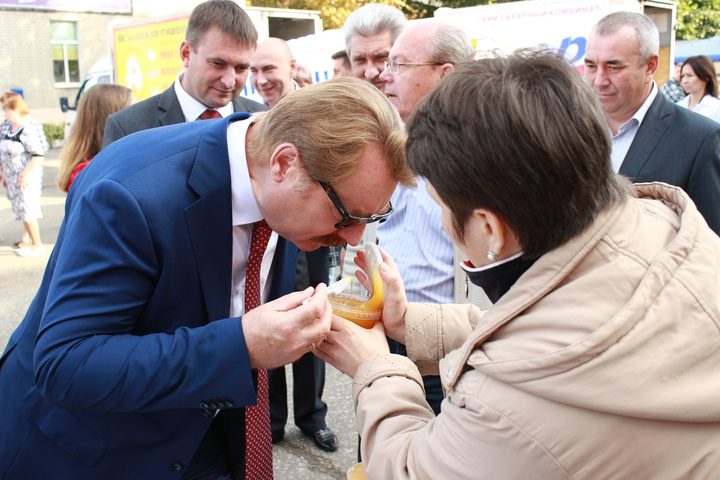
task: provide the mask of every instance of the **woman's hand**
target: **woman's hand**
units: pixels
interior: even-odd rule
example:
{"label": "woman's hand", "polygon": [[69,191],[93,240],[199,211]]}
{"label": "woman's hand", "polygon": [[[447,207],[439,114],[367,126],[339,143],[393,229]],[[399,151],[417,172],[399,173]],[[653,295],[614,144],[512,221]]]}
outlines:
{"label": "woman's hand", "polygon": [[364,361],[377,355],[390,352],[382,323],[377,322],[372,329],[365,329],[346,319],[333,315],[331,330],[324,341],[312,351],[318,357],[352,378],[354,377],[358,368]]}
{"label": "woman's hand", "polygon": [[23,189],[27,187],[28,184],[26,179],[27,177],[26,170],[23,170],[18,176],[18,183],[17,185],[19,189]]}
{"label": "woman's hand", "polygon": [[[385,284],[385,294],[382,315],[382,322],[387,335],[391,338],[405,345],[405,321],[404,317],[407,309],[407,300],[402,279],[400,275],[397,267],[393,260],[381,247],[380,249],[383,261],[379,269],[381,277]],[[362,271],[358,270],[355,275],[367,290],[369,286],[367,275]],[[364,251],[358,251],[355,262],[363,270],[366,266]]]}

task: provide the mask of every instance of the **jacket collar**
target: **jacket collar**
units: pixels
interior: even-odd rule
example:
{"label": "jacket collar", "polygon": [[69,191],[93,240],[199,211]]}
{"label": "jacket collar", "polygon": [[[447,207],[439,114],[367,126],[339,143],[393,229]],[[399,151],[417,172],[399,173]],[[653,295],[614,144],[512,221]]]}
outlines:
{"label": "jacket collar", "polygon": [[661,93],[658,93],[645,116],[618,172],[632,179],[638,177],[640,172],[654,151],[663,135],[669,127],[668,122],[664,119],[671,115],[673,108],[679,108],[667,101]]}
{"label": "jacket collar", "polygon": [[187,184],[201,197],[184,211],[200,278],[209,321],[227,318],[229,314],[230,300],[230,288],[232,272],[232,211],[230,171],[227,142],[227,130],[229,122],[249,118],[247,113],[233,114],[222,120],[212,120],[201,121],[206,128],[200,133],[195,161]]}
{"label": "jacket collar", "polygon": [[[522,312],[528,309],[567,280],[568,276],[608,234],[619,222],[623,223],[623,216],[630,207],[624,204],[607,209],[600,213],[594,222],[583,232],[562,246],[540,257],[497,304],[487,311],[479,324],[460,348],[451,352],[441,361],[440,370],[445,387],[449,389],[453,387],[467,367],[469,359],[491,335]],[[697,209],[682,189],[661,183],[633,184],[633,189],[638,198],[659,199],[675,210],[680,217],[680,227],[673,241],[663,249],[663,258],[655,262],[652,268],[667,272],[674,272],[684,261],[688,253],[688,248],[696,243],[701,226]],[[518,383],[532,380],[534,373],[520,371],[521,377],[514,378]],[[565,363],[557,362],[557,368],[574,368],[578,359]],[[492,358],[482,358],[472,363],[493,364]],[[627,322],[623,328],[631,328],[635,323]],[[618,328],[617,335],[624,334],[622,328]],[[504,369],[503,365],[498,365],[496,369]],[[504,377],[510,376],[506,371]],[[646,275],[651,275],[650,269]],[[545,371],[545,375],[552,374]]]}

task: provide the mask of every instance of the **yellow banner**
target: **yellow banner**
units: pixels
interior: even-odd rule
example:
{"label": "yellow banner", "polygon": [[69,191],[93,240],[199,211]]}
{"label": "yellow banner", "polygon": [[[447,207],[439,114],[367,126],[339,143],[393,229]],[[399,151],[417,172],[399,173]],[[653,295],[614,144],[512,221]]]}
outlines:
{"label": "yellow banner", "polygon": [[175,80],[178,73],[184,69],[179,51],[185,36],[189,15],[180,16],[144,23],[116,27],[113,31],[114,41],[116,82],[131,88],[135,97],[140,101],[166,90]]}

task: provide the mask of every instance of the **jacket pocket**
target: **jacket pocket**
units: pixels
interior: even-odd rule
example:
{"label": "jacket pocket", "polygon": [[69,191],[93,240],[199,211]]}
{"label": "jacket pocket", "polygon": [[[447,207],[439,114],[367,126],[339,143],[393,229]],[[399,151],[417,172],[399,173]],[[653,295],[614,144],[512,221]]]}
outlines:
{"label": "jacket pocket", "polygon": [[26,418],[35,424],[44,435],[69,454],[86,465],[94,465],[108,447],[108,443],[79,423],[69,414],[49,401],[33,386],[26,393],[18,403],[18,409]]}

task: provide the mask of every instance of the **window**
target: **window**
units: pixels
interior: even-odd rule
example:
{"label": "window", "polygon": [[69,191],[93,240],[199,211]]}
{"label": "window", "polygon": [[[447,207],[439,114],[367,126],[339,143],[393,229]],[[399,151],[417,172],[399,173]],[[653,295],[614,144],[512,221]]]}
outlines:
{"label": "window", "polygon": [[80,83],[78,43],[77,38],[77,26],[76,22],[51,22],[51,42],[53,61],[54,81],[57,83]]}

